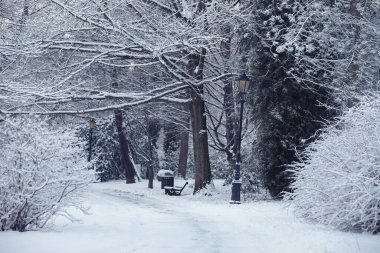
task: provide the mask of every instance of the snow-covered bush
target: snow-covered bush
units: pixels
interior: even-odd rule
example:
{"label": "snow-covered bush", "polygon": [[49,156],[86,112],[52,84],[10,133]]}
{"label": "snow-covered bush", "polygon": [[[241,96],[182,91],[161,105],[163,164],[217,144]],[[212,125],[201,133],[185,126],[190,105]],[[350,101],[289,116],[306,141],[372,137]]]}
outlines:
{"label": "snow-covered bush", "polygon": [[0,123],[0,139],[1,143],[0,150],[0,229],[22,231],[41,228],[49,222],[53,215],[60,214],[67,217],[71,217],[67,212],[67,207],[72,206],[80,207],[79,194],[93,177],[92,173],[86,169],[86,159],[81,146],[73,131],[64,130],[58,127],[53,131],[47,124],[27,119],[21,120],[6,120]]}
{"label": "snow-covered bush", "polygon": [[376,99],[368,100],[363,102],[343,115],[336,124],[325,129],[318,140],[311,144],[301,155],[302,162],[294,165],[291,170],[294,172],[293,193],[288,193],[287,198],[292,199],[297,214],[310,220],[331,225],[342,230],[365,231],[376,233],[380,231],[380,100],[380,95]]}

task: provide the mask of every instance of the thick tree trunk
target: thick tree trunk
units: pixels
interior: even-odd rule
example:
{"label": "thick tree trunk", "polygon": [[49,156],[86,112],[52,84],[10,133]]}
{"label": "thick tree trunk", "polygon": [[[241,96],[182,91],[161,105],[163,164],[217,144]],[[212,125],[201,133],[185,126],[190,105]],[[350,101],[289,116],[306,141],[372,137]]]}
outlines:
{"label": "thick tree trunk", "polygon": [[191,90],[192,103],[190,112],[191,116],[192,127],[193,133],[193,141],[195,173],[195,180],[194,193],[196,193],[200,190],[206,187],[211,181],[211,169],[209,160],[208,141],[207,127],[206,120],[205,109],[205,105],[201,95],[203,92],[202,86],[198,88]]}
{"label": "thick tree trunk", "polygon": [[154,174],[153,169],[153,161],[151,160],[149,160],[148,165],[148,188],[153,189]]}
{"label": "thick tree trunk", "polygon": [[[189,133],[186,129],[186,131],[183,131],[180,136],[180,143],[179,162],[178,171],[181,176],[185,179],[186,179],[187,167],[188,155],[189,137]],[[189,119],[187,119],[188,124],[189,123]]]}
{"label": "thick tree trunk", "polygon": [[[190,96],[192,100],[190,107],[191,123],[193,135],[193,150],[194,154],[195,176],[194,194],[204,188],[210,183],[212,178],[211,173],[211,168],[209,159],[208,140],[207,126],[205,106],[203,98],[203,85],[194,87],[190,90]],[[196,79],[201,80],[203,76],[204,58],[207,51],[203,48],[199,54],[194,54],[189,56],[188,72]]]}
{"label": "thick tree trunk", "polygon": [[[226,128],[226,140],[225,151],[227,159],[228,165],[228,170],[224,184],[224,185],[228,185],[232,183],[235,163],[236,157],[236,146],[235,137],[237,129],[236,124],[235,106],[234,101],[233,87],[233,83],[229,79],[224,86],[223,108],[225,112]],[[226,25],[226,26],[222,28],[224,34],[228,34],[228,39],[221,42],[221,53],[226,62],[226,63],[232,59],[231,42],[231,38],[235,35],[232,35],[232,29],[230,25]]]}
{"label": "thick tree trunk", "polygon": [[129,147],[124,127],[123,126],[123,114],[122,110],[115,110],[114,114],[115,116],[115,123],[117,130],[119,139],[120,149],[121,164],[125,172],[126,180],[127,184],[131,183],[135,183],[135,176],[136,174],[133,162],[131,160]]}
{"label": "thick tree trunk", "polygon": [[233,90],[232,82],[228,82],[224,88],[224,108],[226,115],[226,150],[225,150],[227,158],[228,166],[228,174],[224,183],[225,186],[232,183],[234,167],[236,158],[236,154],[235,135],[236,131],[235,122],[236,122],[235,117],[234,103]]}

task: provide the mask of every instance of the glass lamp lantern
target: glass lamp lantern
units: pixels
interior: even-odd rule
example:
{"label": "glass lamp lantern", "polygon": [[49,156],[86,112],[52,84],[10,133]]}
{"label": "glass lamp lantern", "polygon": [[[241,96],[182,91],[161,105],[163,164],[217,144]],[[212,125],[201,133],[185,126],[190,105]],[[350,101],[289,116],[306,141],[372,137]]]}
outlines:
{"label": "glass lamp lantern", "polygon": [[248,90],[251,82],[249,78],[245,75],[247,74],[243,74],[238,78],[237,83],[237,87],[240,93],[246,93]]}
{"label": "glass lamp lantern", "polygon": [[90,130],[91,129],[95,129],[96,127],[96,123],[94,119],[91,119],[89,123]]}

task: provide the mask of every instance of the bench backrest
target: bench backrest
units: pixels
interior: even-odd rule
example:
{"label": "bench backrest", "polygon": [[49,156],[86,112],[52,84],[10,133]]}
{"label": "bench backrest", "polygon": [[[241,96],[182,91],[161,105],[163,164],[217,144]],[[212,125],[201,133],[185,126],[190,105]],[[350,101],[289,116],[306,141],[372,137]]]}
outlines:
{"label": "bench backrest", "polygon": [[180,191],[179,194],[181,194],[181,193],[184,189],[188,183],[187,181]]}

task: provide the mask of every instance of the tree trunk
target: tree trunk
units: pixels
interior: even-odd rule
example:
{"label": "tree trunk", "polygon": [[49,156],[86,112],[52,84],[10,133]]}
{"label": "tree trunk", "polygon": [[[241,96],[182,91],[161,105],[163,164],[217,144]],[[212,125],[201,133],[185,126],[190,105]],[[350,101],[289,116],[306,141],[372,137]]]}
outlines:
{"label": "tree trunk", "polygon": [[[236,145],[235,136],[237,131],[236,122],[235,106],[234,101],[233,86],[233,82],[228,79],[224,87],[223,108],[225,112],[226,128],[226,140],[225,151],[227,159],[228,165],[228,170],[224,184],[224,185],[228,185],[232,183],[235,164],[236,158]],[[233,38],[231,25],[227,25],[222,28],[224,34],[228,35],[228,39],[221,42],[221,54],[226,62],[225,61],[226,66],[229,60],[230,62],[232,58],[231,44],[232,36]]]}
{"label": "tree trunk", "polygon": [[150,159],[148,163],[148,188],[153,189],[154,174],[153,169],[153,161]]}
{"label": "tree trunk", "polygon": [[[149,159],[147,168],[148,176],[148,188],[153,189],[154,169],[153,171],[153,147],[152,138],[149,131],[148,132],[148,136],[149,154]],[[147,124],[149,124],[148,122],[147,120]]]}
{"label": "tree trunk", "polygon": [[205,110],[205,105],[201,95],[203,94],[203,87],[199,87],[191,90],[191,94],[192,102],[190,112],[192,125],[193,137],[194,160],[195,170],[195,179],[194,194],[207,186],[211,181],[211,170],[209,158],[208,143],[208,139],[206,119]]}
{"label": "tree trunk", "polygon": [[231,82],[228,82],[224,88],[224,108],[226,115],[226,150],[225,150],[227,158],[228,166],[228,174],[224,183],[225,186],[232,183],[234,167],[236,158],[236,148],[235,135],[236,131],[235,122],[236,122],[235,117],[234,103],[233,90],[233,86]]}
{"label": "tree trunk", "polygon": [[[178,169],[179,175],[181,175],[185,180],[186,178],[187,168],[188,154],[189,136],[189,132],[186,130],[187,131],[183,131],[180,136],[180,144],[179,163]],[[186,120],[189,124],[189,119],[187,119]]]}
{"label": "tree trunk", "polygon": [[135,176],[136,174],[133,162],[131,160],[129,147],[124,127],[123,126],[123,114],[122,110],[115,110],[114,114],[115,116],[115,123],[117,130],[119,139],[120,149],[121,164],[125,172],[126,180],[127,184],[131,183],[135,183]]}
{"label": "tree trunk", "polygon": [[[193,150],[194,154],[195,176],[194,194],[204,188],[211,182],[211,168],[209,159],[208,138],[205,106],[203,98],[204,91],[203,90],[203,85],[193,87],[190,91],[190,96],[192,100],[190,107],[191,124],[193,133]],[[199,54],[194,54],[189,56],[189,62],[188,69],[190,74],[196,79],[201,80],[203,76],[204,58],[207,50],[203,48]]]}

